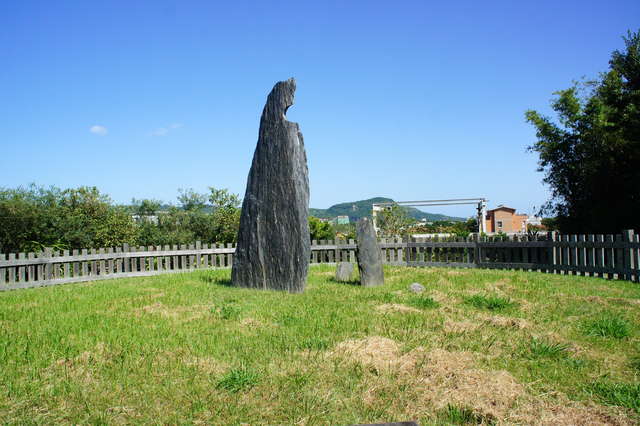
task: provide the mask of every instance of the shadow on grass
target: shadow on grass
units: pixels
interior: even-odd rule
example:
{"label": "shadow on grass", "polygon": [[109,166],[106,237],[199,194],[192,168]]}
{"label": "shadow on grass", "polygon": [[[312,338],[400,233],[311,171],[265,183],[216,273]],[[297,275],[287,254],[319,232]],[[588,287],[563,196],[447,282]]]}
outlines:
{"label": "shadow on grass", "polygon": [[204,283],[208,284],[212,284],[219,285],[227,287],[233,287],[232,282],[230,277],[222,275],[216,271],[202,271],[197,277],[198,280]]}
{"label": "shadow on grass", "polygon": [[360,286],[361,286],[360,280],[358,279],[342,280],[338,280],[334,277],[332,277],[327,279],[330,283],[347,285]]}

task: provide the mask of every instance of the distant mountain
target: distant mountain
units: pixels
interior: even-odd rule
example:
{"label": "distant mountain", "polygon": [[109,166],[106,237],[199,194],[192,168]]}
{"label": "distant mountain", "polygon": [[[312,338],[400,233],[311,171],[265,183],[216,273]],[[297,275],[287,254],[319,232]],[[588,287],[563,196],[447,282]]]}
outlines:
{"label": "distant mountain", "polygon": [[[371,216],[372,210],[372,204],[376,203],[393,202],[393,199],[381,197],[376,197],[370,199],[337,204],[325,209],[309,208],[309,215],[321,218],[333,218],[337,216],[349,216],[350,221],[356,221],[362,217]],[[465,218],[449,216],[441,214],[431,213],[424,212],[412,207],[404,207],[410,217],[419,220],[424,218],[428,221],[440,221],[444,220],[455,221],[462,221],[466,220]]]}

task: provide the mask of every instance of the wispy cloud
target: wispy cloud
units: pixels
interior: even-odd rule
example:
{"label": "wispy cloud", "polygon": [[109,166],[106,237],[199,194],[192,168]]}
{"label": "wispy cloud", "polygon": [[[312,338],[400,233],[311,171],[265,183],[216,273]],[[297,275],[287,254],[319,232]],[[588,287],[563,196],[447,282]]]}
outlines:
{"label": "wispy cloud", "polygon": [[104,136],[107,135],[108,131],[106,127],[99,125],[94,125],[88,130],[92,133],[100,136]]}
{"label": "wispy cloud", "polygon": [[158,128],[151,132],[151,136],[156,136],[160,137],[168,135],[171,131],[181,128],[184,125],[181,123],[172,123],[167,126]]}

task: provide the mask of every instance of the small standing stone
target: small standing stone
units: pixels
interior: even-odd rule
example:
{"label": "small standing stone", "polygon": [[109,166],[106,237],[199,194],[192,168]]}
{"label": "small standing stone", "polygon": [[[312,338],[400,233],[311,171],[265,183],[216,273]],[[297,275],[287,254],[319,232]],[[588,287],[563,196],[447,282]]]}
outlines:
{"label": "small standing stone", "polygon": [[409,287],[409,291],[415,293],[420,293],[424,291],[425,289],[426,288],[422,285],[418,283],[412,283]]}
{"label": "small standing stone", "polygon": [[336,273],[335,277],[336,281],[350,281],[352,277],[354,271],[354,267],[352,263],[348,262],[341,262],[337,264]]}
{"label": "small standing stone", "polygon": [[356,224],[357,248],[357,255],[360,278],[361,285],[368,287],[384,285],[384,275],[382,265],[382,258],[374,227],[371,219],[365,217],[360,219]]}

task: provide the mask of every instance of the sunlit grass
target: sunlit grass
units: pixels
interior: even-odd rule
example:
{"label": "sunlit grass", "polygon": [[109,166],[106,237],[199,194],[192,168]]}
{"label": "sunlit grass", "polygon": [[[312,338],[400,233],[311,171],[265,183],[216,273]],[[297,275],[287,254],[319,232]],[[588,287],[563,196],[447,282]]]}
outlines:
{"label": "sunlit grass", "polygon": [[494,296],[475,295],[466,298],[466,303],[480,309],[495,310],[502,310],[510,308],[516,305],[515,303],[509,299],[504,297]]}
{"label": "sunlit grass", "polygon": [[[469,369],[488,372],[489,379],[506,372],[521,384],[531,399],[561,394],[574,401],[622,407],[628,421],[637,421],[637,394],[640,372],[640,289],[637,284],[589,278],[506,271],[431,269],[395,267],[385,268],[385,286],[369,288],[334,282],[334,266],[312,266],[304,294],[231,288],[228,269],[0,292],[0,420],[10,424],[93,423],[318,424],[349,424],[417,420],[422,424],[510,423],[483,412],[471,402],[436,405],[424,399],[424,391],[414,390],[431,364],[427,359],[419,362],[408,376],[398,370],[345,359],[342,345],[371,337],[398,345],[397,357],[442,350],[475,360]],[[413,294],[407,287],[415,281],[426,286],[423,294]],[[392,357],[382,346],[373,353]],[[451,388],[441,393],[455,396],[459,389]]]}
{"label": "sunlit grass", "polygon": [[629,322],[616,316],[612,313],[608,313],[608,314],[594,320],[590,320],[584,323],[583,327],[585,334],[592,336],[605,337],[610,337],[618,339],[621,339],[629,336],[631,332]]}

